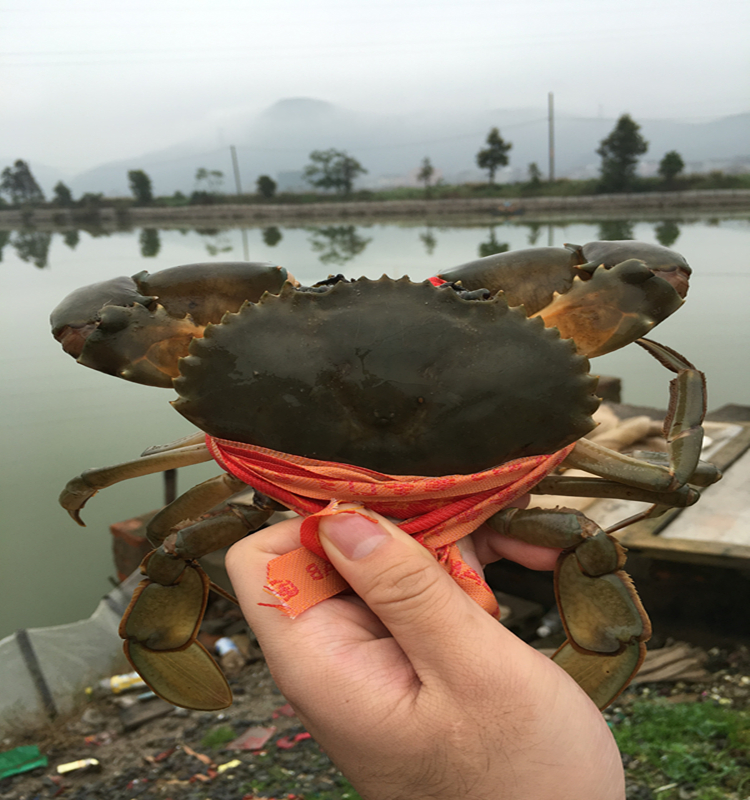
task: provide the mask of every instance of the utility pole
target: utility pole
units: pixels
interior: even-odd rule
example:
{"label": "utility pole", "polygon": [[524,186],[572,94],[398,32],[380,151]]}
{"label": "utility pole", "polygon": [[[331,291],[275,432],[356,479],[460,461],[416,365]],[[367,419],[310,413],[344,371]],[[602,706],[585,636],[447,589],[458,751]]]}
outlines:
{"label": "utility pole", "polygon": [[[242,193],[239,166],[235,145],[230,145],[237,195],[240,196]],[[246,229],[241,227],[241,233],[243,245],[243,253],[245,261],[249,261],[247,233]]]}
{"label": "utility pole", "polygon": [[549,139],[549,182],[551,183],[555,181],[554,158],[555,155],[554,150],[554,96],[552,92],[548,92],[548,117]]}
{"label": "utility pole", "polygon": [[235,145],[230,145],[235,180],[236,186],[237,195],[242,195],[239,166]]}

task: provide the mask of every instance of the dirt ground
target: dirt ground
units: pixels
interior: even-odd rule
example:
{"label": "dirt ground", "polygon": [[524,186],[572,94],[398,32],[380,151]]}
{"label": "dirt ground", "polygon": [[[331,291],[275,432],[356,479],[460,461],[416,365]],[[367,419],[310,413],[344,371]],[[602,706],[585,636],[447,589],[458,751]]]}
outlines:
{"label": "dirt ground", "polygon": [[[345,797],[348,785],[311,737],[295,739],[304,730],[275,685],[263,661],[247,665],[232,685],[236,702],[222,713],[179,710],[155,698],[138,703],[140,712],[148,713],[168,712],[127,731],[127,714],[110,695],[95,697],[79,712],[40,731],[3,740],[2,751],[23,744],[37,744],[50,761],[47,767],[0,781],[0,797],[4,800],[29,800],[62,796],[69,800],[131,800],[135,798],[170,798],[190,800],[254,797]],[[253,727],[260,736],[271,734],[266,744],[256,750],[225,750],[226,743]],[[60,778],[55,768],[80,759],[98,759],[99,771],[74,771]]]}
{"label": "dirt ground", "polygon": [[[226,711],[211,713],[178,709],[153,699],[133,704],[141,714],[167,712],[128,730],[129,710],[123,709],[112,695],[97,694],[76,714],[35,733],[6,738],[2,743],[2,750],[25,744],[37,744],[49,760],[48,766],[0,781],[1,800],[33,800],[63,796],[67,800],[132,800],[136,798],[159,798],[163,800],[250,800],[254,798],[328,800],[358,797],[313,739],[309,737],[275,685],[261,657],[246,665],[232,682],[236,702]],[[664,681],[634,685],[604,714],[612,726],[623,720],[636,701],[712,702],[750,710],[750,650],[743,648],[708,651],[703,666],[708,676],[699,681]],[[632,800],[659,800],[664,797],[695,798],[690,786],[673,786],[678,793],[657,793],[640,780],[639,765],[624,757],[628,780],[628,797]],[[227,750],[227,743],[251,728],[256,728],[255,735],[270,735],[266,743],[253,750]],[[100,763],[99,771],[74,771],[60,777],[57,766],[92,757]],[[728,793],[716,796],[745,800],[743,795]]]}

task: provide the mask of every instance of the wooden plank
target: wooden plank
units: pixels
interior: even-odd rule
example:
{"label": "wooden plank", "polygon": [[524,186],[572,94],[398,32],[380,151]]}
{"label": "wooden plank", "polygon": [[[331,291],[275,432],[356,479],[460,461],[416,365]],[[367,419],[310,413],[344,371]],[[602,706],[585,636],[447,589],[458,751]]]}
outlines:
{"label": "wooden plank", "polygon": [[[651,558],[699,563],[715,566],[735,568],[743,570],[750,569],[750,545],[739,543],[706,539],[687,539],[672,534],[674,528],[670,528],[680,516],[689,514],[691,509],[673,509],[657,519],[645,520],[620,531],[617,535],[620,542],[630,550],[639,552]],[[722,446],[710,459],[724,472],[750,449],[750,423],[730,423],[739,426],[742,430]],[[669,537],[659,534],[669,528]]]}

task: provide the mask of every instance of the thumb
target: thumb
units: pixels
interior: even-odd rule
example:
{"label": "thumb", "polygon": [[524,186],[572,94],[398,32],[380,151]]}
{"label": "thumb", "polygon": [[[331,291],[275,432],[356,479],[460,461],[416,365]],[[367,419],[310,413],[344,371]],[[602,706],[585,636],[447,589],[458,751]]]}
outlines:
{"label": "thumb", "polygon": [[475,644],[477,637],[503,628],[461,590],[425,547],[388,520],[368,509],[345,507],[341,513],[324,517],[320,520],[318,531],[321,543],[331,563],[357,594],[388,629],[418,671],[421,664],[436,667],[444,661],[447,640],[460,646],[462,642]]}

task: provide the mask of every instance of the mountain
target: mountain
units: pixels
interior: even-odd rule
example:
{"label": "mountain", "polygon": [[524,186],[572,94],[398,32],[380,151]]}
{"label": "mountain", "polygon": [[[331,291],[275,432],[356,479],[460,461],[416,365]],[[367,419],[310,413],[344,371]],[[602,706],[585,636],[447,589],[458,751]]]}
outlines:
{"label": "mountain", "polygon": [[[301,182],[301,173],[312,150],[334,148],[346,150],[369,171],[357,184],[377,187],[412,182],[422,159],[428,155],[439,174],[448,182],[485,179],[475,164],[475,155],[482,146],[491,127],[499,127],[502,136],[513,144],[509,167],[496,177],[500,181],[525,180],[530,162],[536,162],[546,175],[548,164],[548,126],[546,109],[537,108],[464,112],[440,110],[397,115],[361,113],[312,98],[282,99],[258,115],[239,115],[219,133],[226,145],[217,148],[216,140],[196,137],[163,150],[146,153],[139,157],[103,164],[71,178],[68,183],[76,196],[86,191],[128,196],[127,170],[143,169],[151,176],[156,194],[167,195],[179,190],[187,194],[195,188],[194,176],[198,167],[224,172],[223,191],[233,192],[235,185],[229,144],[236,145],[243,191],[254,191],[258,175],[267,174],[292,186]],[[750,112],[709,122],[693,123],[664,120],[637,120],[650,147],[642,163],[642,172],[653,172],[666,151],[677,150],[691,169],[710,161],[713,168],[732,168],[733,161],[750,160]],[[583,177],[597,175],[599,163],[596,148],[615,126],[616,119],[574,117],[560,113],[555,118],[555,176]]]}

